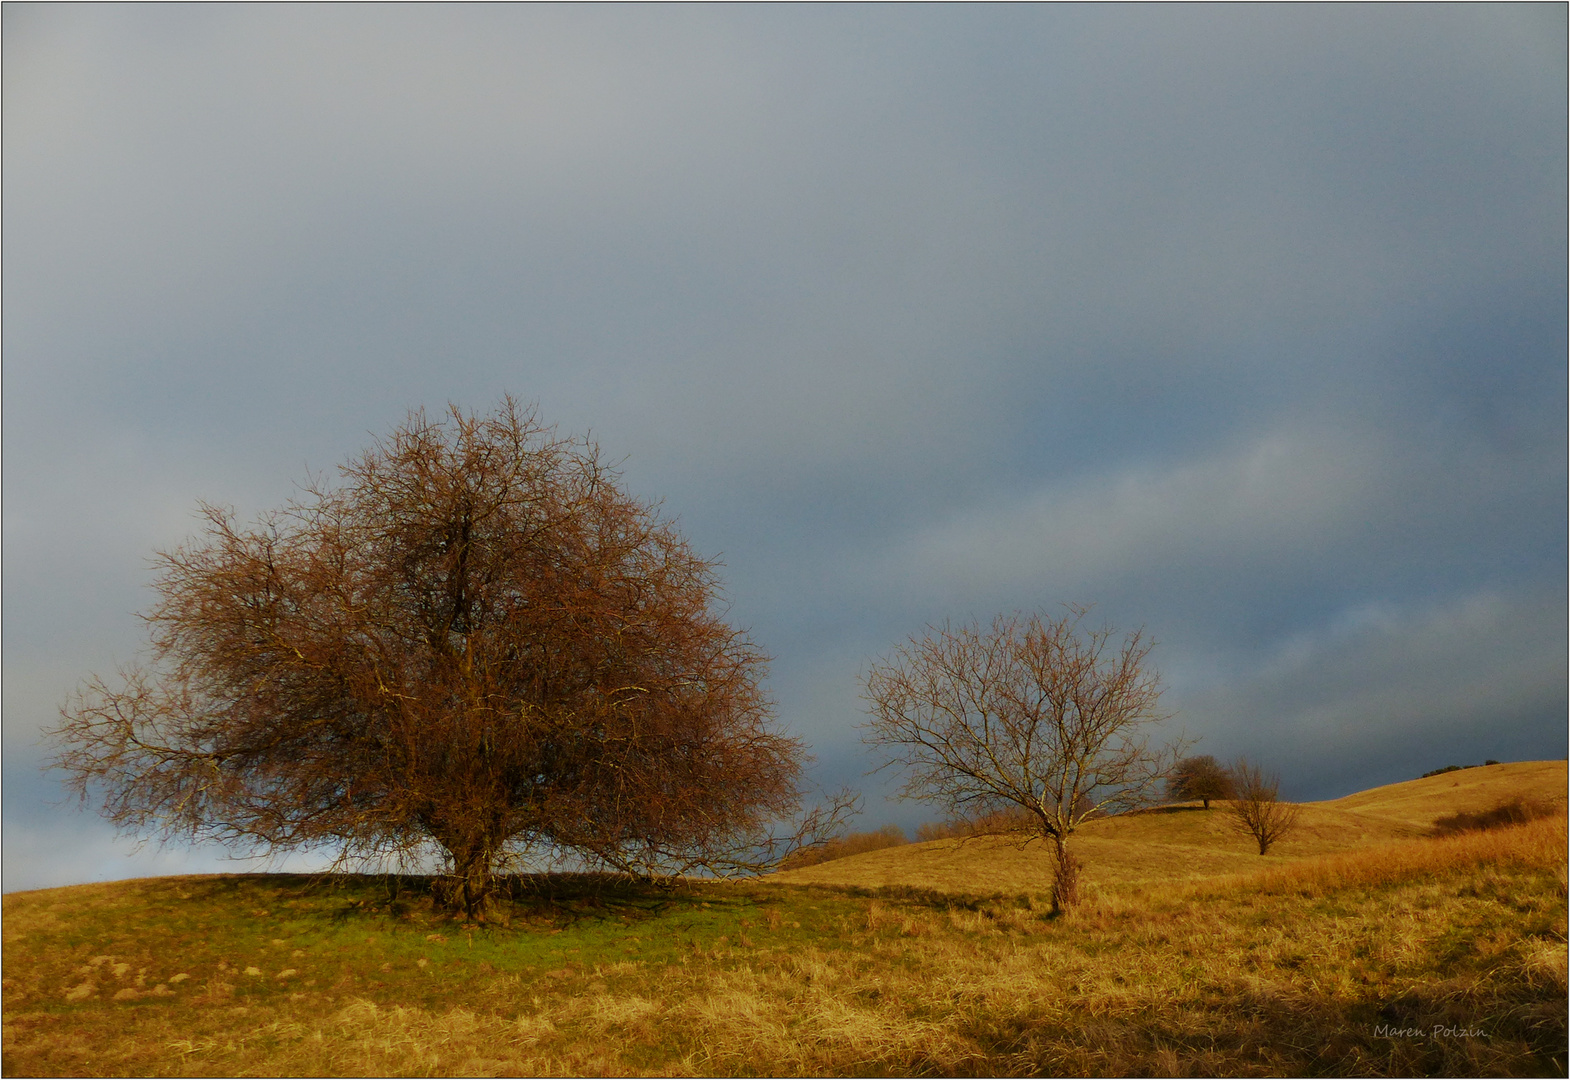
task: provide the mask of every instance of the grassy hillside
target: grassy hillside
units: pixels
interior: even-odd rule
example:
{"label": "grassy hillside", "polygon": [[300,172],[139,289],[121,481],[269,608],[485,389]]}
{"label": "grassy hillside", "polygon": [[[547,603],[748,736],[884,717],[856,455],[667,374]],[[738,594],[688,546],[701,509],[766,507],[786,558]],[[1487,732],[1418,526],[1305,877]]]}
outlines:
{"label": "grassy hillside", "polygon": [[1482,766],[1367,790],[1319,805],[1412,826],[1427,826],[1440,816],[1461,810],[1470,811],[1482,810],[1506,798],[1517,795],[1530,796],[1561,802],[1565,802],[1567,783],[1567,761],[1537,761]]}
{"label": "grassy hillside", "polygon": [[[1565,1075],[1566,837],[1563,817],[1486,833],[1345,846],[1341,853],[1242,859],[1243,873],[1103,882],[1091,902],[1068,917],[1051,917],[1033,890],[959,892],[782,883],[695,884],[670,893],[597,879],[553,879],[509,908],[510,925],[469,926],[440,916],[416,888],[391,897],[380,879],[243,875],[158,879],[6,895],[4,899],[4,1070],[7,1075],[555,1075],[616,1074]],[[1217,856],[1199,812],[1147,816],[1130,826]],[[962,856],[978,861],[988,849],[973,844]]]}
{"label": "grassy hillside", "polygon": [[[1567,783],[1567,762],[1547,761],[1486,766],[1377,788],[1331,801],[1304,804],[1296,831],[1261,858],[1252,840],[1234,831],[1222,803],[1205,810],[1197,803],[1166,807],[1087,823],[1074,837],[1074,849],[1085,864],[1084,879],[1094,888],[1255,872],[1265,865],[1421,837],[1441,815],[1485,809],[1515,794],[1564,803]],[[775,875],[776,880],[800,884],[906,886],[963,892],[1046,890],[1051,877],[1051,855],[1045,844],[992,837],[963,840],[941,840],[880,850]]]}

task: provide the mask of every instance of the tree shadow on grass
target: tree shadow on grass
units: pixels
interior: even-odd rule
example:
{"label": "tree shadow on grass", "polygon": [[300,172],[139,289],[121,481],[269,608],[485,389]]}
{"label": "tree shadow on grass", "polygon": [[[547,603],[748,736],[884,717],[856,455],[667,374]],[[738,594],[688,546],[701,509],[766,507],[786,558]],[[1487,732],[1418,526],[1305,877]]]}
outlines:
{"label": "tree shadow on grass", "polygon": [[[442,879],[436,875],[384,874],[330,872],[311,874],[251,874],[219,875],[181,882],[178,892],[192,899],[234,906],[239,914],[283,915],[285,903],[292,918],[316,914],[341,924],[359,919],[418,918],[434,922],[464,922],[462,915],[449,912],[435,900],[435,887]],[[748,903],[747,898],[710,892],[699,882],[660,883],[612,873],[509,874],[499,878],[487,927],[494,928],[551,926],[558,929],[588,923],[639,922],[683,908],[724,908]]]}
{"label": "tree shadow on grass", "polygon": [[1202,805],[1174,804],[1142,808],[1128,811],[1115,817],[1131,817],[1176,814],[1194,813],[1215,813],[1216,807],[1207,808]]}

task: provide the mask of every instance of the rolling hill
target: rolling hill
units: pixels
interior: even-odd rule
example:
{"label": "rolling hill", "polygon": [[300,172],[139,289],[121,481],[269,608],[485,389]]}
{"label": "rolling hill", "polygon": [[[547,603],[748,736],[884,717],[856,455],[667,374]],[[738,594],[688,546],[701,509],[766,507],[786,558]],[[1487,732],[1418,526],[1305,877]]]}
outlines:
{"label": "rolling hill", "polygon": [[[1460,811],[1480,811],[1516,795],[1561,802],[1566,800],[1567,761],[1536,761],[1483,766],[1375,788],[1332,800],[1304,804],[1296,831],[1261,858],[1252,847],[1252,841],[1232,829],[1228,813],[1214,802],[1208,812],[1197,803],[1168,806],[1086,823],[1074,837],[1073,848],[1084,864],[1084,880],[1094,887],[1251,873],[1267,865],[1410,839],[1427,834],[1436,818]],[[1045,845],[994,836],[963,840],[946,839],[883,849],[772,875],[771,880],[789,883],[871,887],[905,886],[966,893],[1045,891],[1051,879],[1051,854]]]}

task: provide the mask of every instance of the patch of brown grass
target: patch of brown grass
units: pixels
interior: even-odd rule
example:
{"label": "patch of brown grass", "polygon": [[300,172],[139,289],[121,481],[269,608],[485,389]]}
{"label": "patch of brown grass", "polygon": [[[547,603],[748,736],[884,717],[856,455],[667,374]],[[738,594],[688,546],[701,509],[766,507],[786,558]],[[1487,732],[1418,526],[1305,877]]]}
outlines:
{"label": "patch of brown grass", "polygon": [[1517,796],[1501,800],[1487,810],[1475,811],[1461,811],[1435,819],[1433,831],[1436,835],[1444,836],[1462,832],[1490,830],[1554,816],[1559,809],[1549,800]]}
{"label": "patch of brown grass", "polygon": [[1257,894],[1291,894],[1319,896],[1351,888],[1363,888],[1434,875],[1469,874],[1484,866],[1557,868],[1563,894],[1567,854],[1566,823],[1562,815],[1486,832],[1473,831],[1390,844],[1276,866],[1256,875],[1218,879],[1188,886],[1193,894],[1246,891]]}
{"label": "patch of brown grass", "polygon": [[937,823],[925,823],[917,829],[917,841],[922,842],[935,840],[1004,835],[1033,832],[1037,827],[1036,819],[1027,811],[1017,806],[988,812],[974,817]]}

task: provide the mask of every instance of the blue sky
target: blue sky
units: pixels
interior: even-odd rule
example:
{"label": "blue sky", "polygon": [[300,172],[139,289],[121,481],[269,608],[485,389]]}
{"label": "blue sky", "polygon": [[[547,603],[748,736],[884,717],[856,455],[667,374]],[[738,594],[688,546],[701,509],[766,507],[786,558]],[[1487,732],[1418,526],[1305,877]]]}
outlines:
{"label": "blue sky", "polygon": [[141,848],[66,804],[37,739],[77,680],[137,655],[154,551],[192,535],[198,498],[256,513],[286,501],[307,471],[329,471],[418,406],[487,409],[512,392],[570,433],[593,433],[640,497],[661,501],[699,551],[722,557],[732,617],[769,650],[780,723],[813,745],[815,781],[866,791],[865,828],[933,819],[933,808],[896,802],[859,740],[859,672],[925,623],[1082,601],[1113,626],[1148,628],[1178,728],[1222,759],[1244,752],[1280,770],[1292,798],[1331,797],[1453,763],[1566,756],[1566,18],[1564,6],[342,6],[4,6],[4,888],[230,867],[214,851]]}

